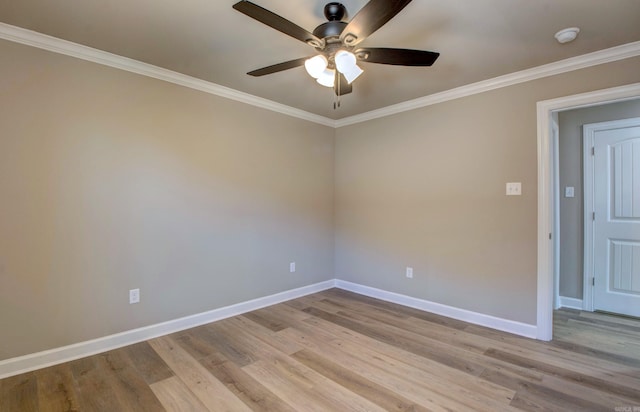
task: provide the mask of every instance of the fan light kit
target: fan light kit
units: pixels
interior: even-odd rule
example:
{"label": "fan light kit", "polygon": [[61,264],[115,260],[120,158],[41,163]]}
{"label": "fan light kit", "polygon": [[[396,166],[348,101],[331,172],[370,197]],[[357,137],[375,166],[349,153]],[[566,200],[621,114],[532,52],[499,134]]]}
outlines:
{"label": "fan light kit", "polygon": [[[310,76],[316,79],[319,84],[328,87],[334,87],[335,79],[335,70],[327,68],[329,63],[328,59],[323,55],[317,55],[305,61],[305,69]],[[345,50],[340,50],[334,55],[335,66],[338,72],[344,76],[349,85],[364,72],[356,63],[356,56],[352,53]]]}
{"label": "fan light kit", "polygon": [[334,103],[334,108],[340,107],[339,97],[352,92],[352,83],[363,73],[363,69],[358,66],[358,62],[408,66],[431,66],[440,55],[436,52],[409,49],[387,48],[356,48],[356,46],[398,14],[412,0],[371,0],[348,22],[341,21],[346,15],[346,9],[342,4],[335,2],[328,3],[324,9],[324,14],[328,21],[315,28],[312,33],[282,17],[249,1],[241,1],[233,5],[234,9],[256,20],[315,48],[317,54],[261,68],[247,73],[252,76],[262,76],[290,69],[304,65],[308,74],[323,86],[333,88],[337,99]]}

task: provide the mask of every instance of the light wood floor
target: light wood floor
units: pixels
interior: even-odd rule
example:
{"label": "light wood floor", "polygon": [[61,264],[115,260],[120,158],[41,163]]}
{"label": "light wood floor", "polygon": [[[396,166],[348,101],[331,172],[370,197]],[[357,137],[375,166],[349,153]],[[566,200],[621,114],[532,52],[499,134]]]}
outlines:
{"label": "light wood floor", "polygon": [[609,411],[640,409],[640,323],[634,320],[568,310],[555,312],[555,341],[546,344],[339,290],[334,289],[214,323],[83,359],[6,379],[0,381],[0,411],[159,411],[166,410],[203,411],[352,411],[382,411],[550,410]]}

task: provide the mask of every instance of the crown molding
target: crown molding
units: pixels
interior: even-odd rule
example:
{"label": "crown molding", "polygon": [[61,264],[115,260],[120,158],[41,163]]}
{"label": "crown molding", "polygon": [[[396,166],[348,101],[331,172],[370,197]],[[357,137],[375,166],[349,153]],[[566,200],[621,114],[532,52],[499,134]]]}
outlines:
{"label": "crown molding", "polygon": [[640,55],[640,41],[638,41],[574,57],[532,68],[455,88],[371,111],[337,120],[334,125],[337,128],[359,123],[448,101],[500,88],[585,68],[638,56]]}
{"label": "crown molding", "polygon": [[33,31],[0,22],[0,39],[6,40],[85,60],[175,84],[304,120],[330,127],[338,128],[400,113],[496,89],[585,68],[638,56],[640,55],[640,41],[630,43],[559,61],[459,87],[341,119],[335,120],[210,82],[128,58]]}
{"label": "crown molding", "polygon": [[335,121],[331,119],[246,93],[180,73],[118,55],[79,44],[8,24],[0,23],[0,39],[6,40],[77,58],[168,82],[221,97],[237,101],[293,117],[335,128]]}

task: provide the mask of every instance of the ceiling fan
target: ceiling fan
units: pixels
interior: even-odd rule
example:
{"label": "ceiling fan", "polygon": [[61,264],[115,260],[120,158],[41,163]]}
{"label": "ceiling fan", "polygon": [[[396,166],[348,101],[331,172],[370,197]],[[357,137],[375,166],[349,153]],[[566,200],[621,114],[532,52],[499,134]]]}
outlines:
{"label": "ceiling fan", "polygon": [[363,71],[356,63],[359,62],[409,66],[431,66],[439,56],[437,52],[408,49],[388,48],[361,48],[356,46],[399,13],[412,0],[371,0],[348,22],[342,21],[346,14],[346,8],[338,2],[329,2],[324,8],[324,14],[328,21],[315,28],[312,33],[282,17],[249,1],[241,1],[233,5],[234,9],[254,19],[315,48],[317,54],[269,66],[248,72],[252,76],[262,76],[286,70],[304,65],[308,73],[322,85],[333,88],[337,97],[353,92],[351,84]]}

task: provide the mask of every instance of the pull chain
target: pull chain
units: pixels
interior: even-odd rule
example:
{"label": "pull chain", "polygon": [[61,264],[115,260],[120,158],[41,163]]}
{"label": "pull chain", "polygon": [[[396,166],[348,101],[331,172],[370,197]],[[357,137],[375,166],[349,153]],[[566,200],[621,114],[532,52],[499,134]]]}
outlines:
{"label": "pull chain", "polygon": [[336,70],[336,79],[335,81],[337,82],[336,87],[337,93],[334,93],[334,101],[333,106],[334,110],[335,110],[340,107],[341,92],[341,88],[340,75]]}

